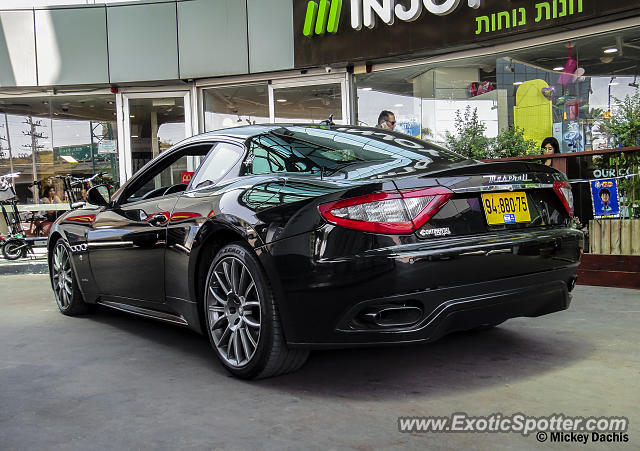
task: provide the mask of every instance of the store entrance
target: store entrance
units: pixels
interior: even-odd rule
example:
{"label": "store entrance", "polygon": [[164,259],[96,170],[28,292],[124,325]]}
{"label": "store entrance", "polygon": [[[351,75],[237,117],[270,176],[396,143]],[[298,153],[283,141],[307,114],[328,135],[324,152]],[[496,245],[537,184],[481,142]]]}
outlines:
{"label": "store entrance", "polygon": [[159,93],[132,93],[123,95],[125,132],[124,138],[127,157],[126,162],[128,166],[126,173],[129,178],[152,159],[173,145],[191,135],[190,101],[188,92],[161,92]]}

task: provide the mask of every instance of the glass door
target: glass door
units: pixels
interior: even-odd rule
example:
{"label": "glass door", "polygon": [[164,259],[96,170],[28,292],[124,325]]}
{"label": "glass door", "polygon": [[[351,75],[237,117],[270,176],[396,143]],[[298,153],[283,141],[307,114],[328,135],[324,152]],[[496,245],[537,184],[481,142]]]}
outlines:
{"label": "glass door", "polygon": [[346,86],[346,74],[302,80],[274,80],[270,86],[270,116],[272,122],[281,123],[319,123],[328,119],[332,114],[333,120],[336,124],[349,124],[348,100]]}
{"label": "glass door", "polygon": [[127,93],[122,95],[122,123],[124,123],[124,133],[122,137],[124,146],[124,162],[121,162],[121,181],[128,179],[149,161],[173,145],[192,135],[190,92],[177,92]]}

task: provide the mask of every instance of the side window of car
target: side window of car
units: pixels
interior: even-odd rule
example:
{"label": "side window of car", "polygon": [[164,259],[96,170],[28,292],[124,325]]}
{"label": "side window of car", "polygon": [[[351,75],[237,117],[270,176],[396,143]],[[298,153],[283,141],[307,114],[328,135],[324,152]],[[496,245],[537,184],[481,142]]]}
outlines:
{"label": "side window of car", "polygon": [[197,172],[194,176],[189,189],[195,189],[200,188],[214,184],[223,179],[239,162],[243,154],[243,149],[241,146],[228,143],[217,143],[214,147]]}
{"label": "side window of car", "polygon": [[181,192],[186,190],[194,174],[202,163],[206,155],[210,152],[212,145],[208,144],[206,145],[192,146],[178,151],[173,155],[154,168],[149,168],[149,173],[145,175],[132,187],[133,191],[127,195],[125,203],[149,199]]}
{"label": "side window of car", "polygon": [[295,150],[293,146],[280,138],[262,135],[251,139],[248,143],[249,150],[247,159],[245,162],[245,173],[255,175],[262,174],[288,172],[303,173],[320,173],[321,169],[314,161],[301,153]]}

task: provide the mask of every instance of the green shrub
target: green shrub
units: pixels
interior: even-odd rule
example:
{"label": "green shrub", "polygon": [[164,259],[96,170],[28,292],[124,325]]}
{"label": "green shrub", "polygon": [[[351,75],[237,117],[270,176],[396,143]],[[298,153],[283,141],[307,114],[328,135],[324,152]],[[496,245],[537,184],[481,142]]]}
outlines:
{"label": "green shrub", "polygon": [[464,111],[457,110],[454,126],[455,134],[447,132],[445,136],[446,143],[450,149],[462,155],[472,159],[483,159],[517,157],[532,154],[540,153],[537,143],[532,140],[526,140],[522,129],[511,127],[502,131],[496,138],[489,138],[485,137],[486,124],[479,120],[477,109],[467,106]]}
{"label": "green shrub", "polygon": [[486,157],[489,148],[490,140],[484,135],[486,131],[486,125],[479,120],[477,108],[473,109],[468,105],[463,114],[459,109],[456,113],[455,128],[455,135],[447,131],[445,137],[446,144],[452,150],[462,155],[471,159],[482,159]]}
{"label": "green shrub", "polygon": [[498,158],[519,157],[531,154],[536,155],[542,153],[536,141],[524,139],[524,130],[513,126],[500,132],[498,136],[492,140],[489,151],[488,158]]}
{"label": "green shrub", "polygon": [[619,145],[626,147],[636,146],[640,144],[640,91],[636,87],[636,92],[632,95],[627,95],[624,100],[614,98],[616,103],[612,118],[604,120],[600,128],[604,132]]}

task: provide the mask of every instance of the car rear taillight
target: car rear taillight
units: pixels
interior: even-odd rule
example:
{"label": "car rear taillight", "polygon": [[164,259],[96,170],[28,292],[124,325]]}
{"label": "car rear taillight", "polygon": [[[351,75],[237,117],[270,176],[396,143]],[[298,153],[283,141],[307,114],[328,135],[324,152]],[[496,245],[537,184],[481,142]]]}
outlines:
{"label": "car rear taillight", "polygon": [[318,208],[321,214],[328,222],[340,226],[363,231],[377,233],[400,234],[410,234],[421,227],[438,212],[443,205],[450,199],[453,194],[449,189],[439,187],[413,191],[405,191],[398,193],[375,193],[320,205]]}
{"label": "car rear taillight", "polygon": [[556,181],[554,184],[554,190],[559,197],[563,204],[569,216],[574,216],[574,201],[571,186],[568,182],[564,181]]}

